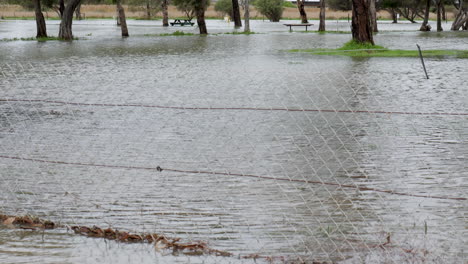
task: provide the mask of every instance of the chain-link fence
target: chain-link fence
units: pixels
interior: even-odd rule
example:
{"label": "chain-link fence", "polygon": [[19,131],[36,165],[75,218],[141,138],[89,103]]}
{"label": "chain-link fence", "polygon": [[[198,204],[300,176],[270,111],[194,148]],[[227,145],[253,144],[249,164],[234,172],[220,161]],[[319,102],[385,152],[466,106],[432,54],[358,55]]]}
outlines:
{"label": "chain-link fence", "polygon": [[[50,263],[118,262],[243,263],[257,262],[292,263],[462,263],[467,259],[467,194],[468,115],[466,79],[462,60],[430,60],[427,66],[442,69],[439,76],[426,81],[415,59],[349,59],[249,50],[248,55],[225,57],[220,50],[211,50],[211,42],[194,37],[182,60],[178,59],[180,51],[164,44],[161,52],[148,46],[117,48],[99,57],[99,46],[88,56],[76,57],[71,54],[58,54],[59,58],[0,64],[0,211],[4,225],[0,229],[0,249],[7,264],[32,260]],[[56,228],[44,230],[46,220],[54,223]]]}

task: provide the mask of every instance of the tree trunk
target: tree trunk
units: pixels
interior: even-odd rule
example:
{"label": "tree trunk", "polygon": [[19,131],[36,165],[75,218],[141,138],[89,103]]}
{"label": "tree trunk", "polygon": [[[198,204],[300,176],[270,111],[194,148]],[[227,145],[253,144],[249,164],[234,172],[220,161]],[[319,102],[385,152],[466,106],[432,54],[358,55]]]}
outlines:
{"label": "tree trunk", "polygon": [[301,23],[308,23],[307,15],[305,11],[304,2],[304,0],[297,0],[297,2],[296,2],[299,12],[301,19]]}
{"label": "tree trunk", "polygon": [[398,19],[397,14],[395,11],[396,10],[392,8],[390,11],[392,18],[393,22],[392,20],[392,23],[398,23]]}
{"label": "tree trunk", "polygon": [[197,23],[199,28],[199,32],[201,35],[205,35],[208,34],[206,26],[205,17],[205,12],[206,0],[200,0],[196,5],[195,9],[197,18]]}
{"label": "tree trunk", "polygon": [[430,10],[431,0],[427,0],[426,2],[426,6],[424,15],[424,19],[423,23],[420,28],[420,31],[430,31],[431,29],[431,27],[428,22],[429,22],[429,16]]}
{"label": "tree trunk", "polygon": [[370,25],[369,9],[368,7],[367,0],[352,0],[352,36],[354,41],[361,43],[369,43],[374,45],[373,37],[372,32]]}
{"label": "tree trunk", "polygon": [[448,21],[447,20],[445,6],[442,2],[441,8],[442,14],[442,20]]}
{"label": "tree trunk", "polygon": [[232,0],[232,8],[233,12],[232,17],[236,28],[241,27],[242,27],[242,25],[240,13],[238,0]]}
{"label": "tree trunk", "polygon": [[371,27],[373,32],[378,32],[377,18],[376,9],[376,0],[369,0],[369,9],[371,20]]}
{"label": "tree trunk", "polygon": [[117,26],[121,26],[120,16],[119,15],[119,11],[116,5],[116,22]]}
{"label": "tree trunk", "polygon": [[36,23],[37,29],[37,33],[36,38],[43,38],[47,37],[46,26],[44,17],[41,9],[41,5],[40,0],[33,0],[34,4],[35,12]]}
{"label": "tree trunk", "polygon": [[147,13],[146,15],[148,20],[149,20],[151,19],[151,15],[150,4],[149,0],[147,0],[146,5],[146,13]]}
{"label": "tree trunk", "polygon": [[456,31],[460,29],[461,28],[464,30],[466,30],[468,21],[468,9],[466,8],[465,8],[463,0],[460,0],[458,8],[458,12],[452,25],[451,30]]}
{"label": "tree trunk", "polygon": [[60,18],[64,17],[63,16],[64,11],[65,9],[65,5],[64,0],[59,0],[59,6],[58,11],[59,9]]}
{"label": "tree trunk", "polygon": [[72,25],[73,15],[76,8],[79,4],[80,4],[81,0],[69,0],[64,10],[59,29],[59,38],[65,40],[72,40],[73,38],[72,29]]}
{"label": "tree trunk", "polygon": [[249,0],[244,0],[245,4],[244,11],[245,9],[244,16],[244,21],[245,19],[244,28],[244,32],[248,33],[249,31],[250,33],[250,19],[249,4]]}
{"label": "tree trunk", "polygon": [[75,16],[77,20],[82,20],[81,9],[81,2],[77,7],[75,11]]}
{"label": "tree trunk", "polygon": [[121,0],[117,0],[116,3],[119,16],[118,15],[121,25],[121,31],[122,37],[128,37],[129,35],[127,26],[126,21],[125,13],[124,9],[121,4],[120,1]]}
{"label": "tree trunk", "polygon": [[437,31],[439,32],[443,31],[442,24],[442,11],[441,6],[443,5],[442,0],[438,0],[437,3]]}
{"label": "tree trunk", "polygon": [[323,32],[326,30],[325,25],[325,9],[326,5],[325,0],[321,0],[320,3],[320,12],[319,17],[320,21],[318,31]]}
{"label": "tree trunk", "polygon": [[168,9],[168,0],[162,0],[161,3],[163,18],[163,25],[164,27],[168,27],[169,26]]}

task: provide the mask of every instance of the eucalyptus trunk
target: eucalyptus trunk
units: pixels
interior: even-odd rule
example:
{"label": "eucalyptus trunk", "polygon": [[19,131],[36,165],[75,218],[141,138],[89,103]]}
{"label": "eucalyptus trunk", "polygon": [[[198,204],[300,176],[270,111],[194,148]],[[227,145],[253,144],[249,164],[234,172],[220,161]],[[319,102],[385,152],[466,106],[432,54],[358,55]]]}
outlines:
{"label": "eucalyptus trunk", "polygon": [[119,11],[116,5],[116,22],[117,26],[121,26],[121,23],[119,15]]}
{"label": "eucalyptus trunk", "polygon": [[59,15],[61,19],[63,16],[64,11],[65,9],[65,5],[64,0],[59,0],[59,6],[58,11],[59,9]]}
{"label": "eucalyptus trunk", "polygon": [[65,8],[62,16],[60,25],[59,29],[59,33],[58,37],[61,39],[66,40],[71,40],[73,39],[72,28],[73,15],[76,8],[81,2],[81,0],[69,0]]}
{"label": "eucalyptus trunk", "polygon": [[433,0],[427,0],[426,3],[425,11],[424,15],[424,19],[422,24],[420,28],[420,31],[429,31],[431,30],[431,26],[429,24],[429,18],[431,2]]}
{"label": "eucalyptus trunk", "polygon": [[468,7],[465,7],[464,2],[463,0],[460,0],[458,8],[458,12],[456,16],[452,25],[451,30],[455,31],[460,30],[461,27],[463,30],[467,30],[468,22]]}
{"label": "eucalyptus trunk", "polygon": [[147,0],[146,5],[146,13],[147,13],[146,15],[148,20],[152,19],[151,18],[151,15],[150,2],[151,1]]}
{"label": "eucalyptus trunk", "polygon": [[232,0],[232,13],[233,11],[232,17],[234,22],[235,28],[242,27],[242,25],[239,6],[238,0]]}
{"label": "eucalyptus trunk", "polygon": [[[397,14],[395,10],[395,9],[392,8],[390,11],[392,19],[392,23],[398,23],[398,19]],[[428,0],[430,1],[432,0]]]}
{"label": "eucalyptus trunk", "polygon": [[308,23],[307,15],[305,11],[305,5],[304,1],[306,0],[297,0],[297,2],[296,2],[299,12],[301,19],[301,23]]}
{"label": "eucalyptus trunk", "polygon": [[442,24],[442,10],[441,6],[443,5],[442,0],[437,0],[436,4],[437,6],[437,31],[439,32],[443,31]]}
{"label": "eucalyptus trunk", "polygon": [[208,34],[205,19],[205,14],[206,0],[199,0],[195,7],[195,11],[197,18],[197,24],[199,28],[199,32],[201,35],[205,35]]}
{"label": "eucalyptus trunk", "polygon": [[81,9],[81,2],[77,7],[75,11],[75,18],[78,20],[82,20]]}
{"label": "eucalyptus trunk", "polygon": [[373,37],[371,28],[370,24],[370,20],[368,4],[368,0],[352,0],[352,36],[354,41],[361,43],[369,43],[374,45]]}
{"label": "eucalyptus trunk", "polygon": [[249,4],[249,0],[244,0],[245,5],[244,8],[244,21],[245,19],[244,28],[244,32],[248,33],[249,31],[250,33],[250,17]]}
{"label": "eucalyptus trunk", "polygon": [[116,4],[117,6],[119,21],[120,19],[121,33],[122,37],[128,37],[129,35],[127,26],[126,21],[125,13],[124,9],[121,4],[120,0],[117,0]]}
{"label": "eucalyptus trunk", "polygon": [[369,0],[369,9],[371,20],[371,27],[373,32],[378,32],[377,18],[376,9],[376,0]]}
{"label": "eucalyptus trunk", "polygon": [[164,27],[168,27],[169,26],[168,7],[168,0],[162,0],[161,4],[163,17],[163,25]]}
{"label": "eucalyptus trunk", "polygon": [[319,27],[318,31],[323,32],[326,30],[325,21],[325,15],[326,5],[325,0],[320,0],[320,11],[319,18],[320,20]]}
{"label": "eucalyptus trunk", "polygon": [[36,38],[43,38],[47,37],[46,26],[45,20],[41,8],[41,4],[40,0],[33,0],[34,4],[35,12],[35,16],[37,29],[37,33]]}

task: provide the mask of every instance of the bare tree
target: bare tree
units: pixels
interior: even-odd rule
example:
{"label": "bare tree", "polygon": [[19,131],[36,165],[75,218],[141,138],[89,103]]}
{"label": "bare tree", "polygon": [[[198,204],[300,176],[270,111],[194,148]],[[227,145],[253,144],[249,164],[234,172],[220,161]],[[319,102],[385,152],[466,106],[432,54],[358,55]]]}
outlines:
{"label": "bare tree", "polygon": [[209,0],[173,0],[172,2],[177,8],[179,10],[187,14],[188,19],[190,19],[195,15],[197,18],[197,26],[198,24],[200,34],[207,34],[207,29],[205,19],[205,12],[209,4]]}
{"label": "bare tree", "polygon": [[318,31],[323,32],[326,30],[325,27],[325,13],[326,5],[325,0],[320,0],[320,12],[319,16],[320,20],[319,27]]}
{"label": "bare tree", "polygon": [[72,29],[72,25],[73,15],[76,8],[81,2],[81,0],[69,0],[64,10],[59,29],[59,38],[65,40],[72,40],[73,38]]}
{"label": "bare tree", "polygon": [[40,0],[33,0],[34,4],[35,12],[35,16],[37,29],[37,33],[36,38],[40,38],[47,37],[46,26],[44,17],[42,12]]}
{"label": "bare tree", "polygon": [[307,15],[305,11],[305,0],[297,0],[296,2],[299,12],[301,19],[301,23],[308,23]]}
{"label": "bare tree", "polygon": [[354,41],[361,43],[367,43],[374,44],[371,27],[370,26],[370,18],[368,4],[368,0],[352,0],[352,36]]}

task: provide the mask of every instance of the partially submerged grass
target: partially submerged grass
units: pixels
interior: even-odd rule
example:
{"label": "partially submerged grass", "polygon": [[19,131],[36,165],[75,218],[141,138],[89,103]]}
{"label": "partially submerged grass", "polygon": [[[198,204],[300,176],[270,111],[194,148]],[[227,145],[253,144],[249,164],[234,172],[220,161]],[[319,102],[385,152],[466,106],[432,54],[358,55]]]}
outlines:
{"label": "partially submerged grass", "polygon": [[222,33],[224,34],[239,35],[245,35],[258,34],[260,34],[252,31],[245,32],[243,31],[235,31],[231,32]]}
{"label": "partially submerged grass", "polygon": [[[38,38],[34,37],[22,38],[6,38],[0,39],[0,41],[6,41],[4,42],[15,41],[36,41],[40,42],[51,41],[55,41],[62,40],[59,38],[54,36],[51,36],[47,37],[42,37]],[[80,38],[75,37],[72,39],[77,40]]]}
{"label": "partially submerged grass", "polygon": [[318,34],[316,33],[321,34],[351,34],[351,32],[349,31],[322,31],[312,30],[314,31],[309,30],[307,31],[292,31],[290,32],[299,33],[313,33]]}
{"label": "partially submerged grass", "polygon": [[194,35],[194,33],[190,33],[182,31],[178,31],[178,30],[172,33],[153,34],[146,34],[143,36],[190,36]]}
{"label": "partially submerged grass", "polygon": [[[419,57],[419,53],[418,50],[392,50],[376,45],[358,43],[354,41],[351,41],[346,43],[343,47],[336,49],[294,49],[289,52],[303,52],[310,53],[316,55],[334,55],[356,57]],[[468,59],[468,50],[423,50],[422,53],[424,57],[442,58],[447,57],[452,57],[459,58]]]}

